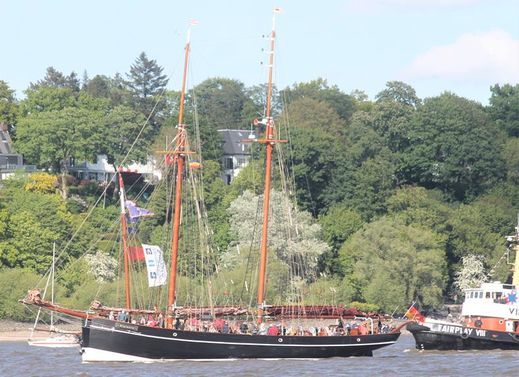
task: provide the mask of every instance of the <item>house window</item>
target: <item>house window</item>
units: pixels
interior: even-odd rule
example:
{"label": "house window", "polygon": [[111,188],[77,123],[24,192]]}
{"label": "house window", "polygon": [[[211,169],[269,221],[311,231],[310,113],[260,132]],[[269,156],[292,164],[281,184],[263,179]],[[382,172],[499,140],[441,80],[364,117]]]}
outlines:
{"label": "house window", "polygon": [[224,160],[224,168],[227,169],[234,169],[233,157],[226,157]]}

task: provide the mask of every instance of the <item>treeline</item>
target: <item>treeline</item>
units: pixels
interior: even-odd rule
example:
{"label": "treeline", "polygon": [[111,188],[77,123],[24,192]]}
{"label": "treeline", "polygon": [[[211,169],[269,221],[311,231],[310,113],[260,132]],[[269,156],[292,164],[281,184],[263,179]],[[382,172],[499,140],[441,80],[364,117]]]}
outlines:
{"label": "treeline", "polygon": [[[352,301],[376,305],[389,312],[418,300],[425,306],[436,307],[459,296],[464,270],[463,259],[479,261],[491,279],[506,281],[510,277],[505,257],[505,236],[513,233],[519,207],[519,85],[496,85],[490,88],[488,107],[446,91],[435,98],[419,99],[411,86],[401,82],[391,82],[371,101],[361,90],[347,94],[322,79],[300,83],[276,92],[274,113],[282,137],[289,140],[286,153],[288,170],[293,174],[294,203],[307,225],[295,251],[287,250],[280,235],[272,272],[294,268],[291,253],[304,253],[304,248],[313,258],[302,261],[311,273],[305,284],[303,299],[309,303],[332,302],[347,304]],[[16,177],[1,183],[0,208],[0,274],[9,282],[15,274],[41,273],[49,267],[53,241],[66,248],[61,279],[62,296],[74,304],[85,304],[77,292],[95,292],[95,283],[86,283],[92,271],[79,257],[85,253],[96,254],[89,244],[96,233],[113,231],[110,226],[117,216],[116,198],[108,195],[104,209],[99,207],[71,245],[66,244],[101,190],[94,184],[78,184],[68,177],[66,161],[93,160],[97,154],[104,153],[115,166],[130,161],[143,161],[156,150],[163,149],[164,140],[174,134],[179,94],[166,90],[167,80],[159,65],[142,53],[126,74],[79,79],[75,73],[66,75],[50,67],[45,77],[25,90],[25,99],[18,101],[6,82],[0,81],[0,121],[8,124],[17,151],[23,153],[25,161],[51,173]],[[218,253],[216,262],[225,267],[220,279],[233,280],[243,268],[230,248],[242,242],[249,203],[255,203],[262,186],[260,154],[254,153],[254,159],[230,186],[220,179],[221,142],[217,128],[249,128],[250,121],[263,113],[265,86],[248,87],[235,80],[213,77],[190,89],[186,124],[198,123],[204,161],[204,190],[209,219]],[[162,216],[148,224],[147,239],[159,238],[168,216]],[[108,244],[98,249],[116,257],[116,249]],[[5,293],[0,295],[0,307],[12,306]],[[138,133],[139,145],[124,159]],[[0,309],[0,316],[18,316]],[[279,277],[279,288],[287,282]],[[53,182],[59,172],[59,184]]]}

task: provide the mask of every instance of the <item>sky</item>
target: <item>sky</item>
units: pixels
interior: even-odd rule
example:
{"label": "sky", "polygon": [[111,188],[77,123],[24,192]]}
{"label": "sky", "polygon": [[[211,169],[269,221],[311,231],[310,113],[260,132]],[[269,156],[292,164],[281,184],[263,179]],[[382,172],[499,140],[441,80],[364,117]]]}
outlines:
{"label": "sky", "polygon": [[45,0],[0,0],[0,13],[2,36],[2,53],[0,57],[0,80],[6,81],[20,99],[30,83],[43,79],[47,67],[52,66],[66,74],[75,71],[81,78],[85,70],[90,78],[98,74],[112,76],[117,72],[124,75],[141,52],[156,60],[170,78],[169,89],[179,89],[183,60],[183,49],[190,20],[196,19],[199,23],[191,31],[191,62],[188,86],[193,87],[209,77],[222,77],[240,80],[248,86],[264,83],[267,77],[268,38],[272,25],[272,9],[282,7],[282,13],[276,15],[277,42],[274,81],[279,89],[321,77],[347,93],[361,89],[372,99],[391,80],[403,81],[413,86],[421,98],[436,96],[447,90],[487,105],[492,84],[519,84],[519,0],[218,0],[190,0],[185,2],[161,0]]}

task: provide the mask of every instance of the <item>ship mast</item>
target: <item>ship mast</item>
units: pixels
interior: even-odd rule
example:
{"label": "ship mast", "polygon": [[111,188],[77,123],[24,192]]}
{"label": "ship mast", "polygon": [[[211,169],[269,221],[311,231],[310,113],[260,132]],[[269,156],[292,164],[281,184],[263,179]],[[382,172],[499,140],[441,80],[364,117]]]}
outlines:
{"label": "ship mast", "polygon": [[514,242],[512,247],[515,252],[515,260],[513,273],[512,280],[512,284],[516,286],[516,287],[519,286],[519,213],[518,215],[518,220],[517,224],[515,228],[516,232],[515,233],[515,237],[510,237],[516,242]]}
{"label": "ship mast", "polygon": [[121,212],[120,216],[121,220],[121,226],[124,258],[125,284],[125,291],[126,299],[125,301],[127,310],[131,308],[130,284],[129,257],[128,237],[127,228],[127,224],[125,202],[125,196],[124,183],[122,177],[122,167],[119,167],[118,171],[120,192],[119,191],[120,198]]}
{"label": "ship mast", "polygon": [[186,157],[186,131],[183,123],[184,111],[184,106],[186,90],[187,73],[189,60],[190,46],[190,34],[192,22],[188,30],[185,51],[184,67],[182,84],[179,111],[175,149],[173,153],[176,166],[176,177],[175,200],[173,228],[172,246],[170,270],[170,276],[168,292],[167,321],[167,327],[172,329],[173,317],[173,311],[176,305],[176,286],[177,264],[179,234],[179,230],[181,219],[181,209],[182,187],[184,165]]}
{"label": "ship mast", "polygon": [[274,124],[271,114],[272,86],[275,43],[276,34],[275,29],[275,16],[280,10],[276,8],[273,15],[268,71],[268,81],[266,105],[266,122],[265,139],[257,141],[266,145],[266,157],[264,187],[263,214],[262,231],[260,251],[260,260],[258,280],[257,303],[258,307],[257,316],[257,322],[262,323],[265,305],[265,288],[266,278],[267,256],[268,231],[270,196],[271,180],[271,172],[273,144],[277,141],[274,138],[275,131]]}

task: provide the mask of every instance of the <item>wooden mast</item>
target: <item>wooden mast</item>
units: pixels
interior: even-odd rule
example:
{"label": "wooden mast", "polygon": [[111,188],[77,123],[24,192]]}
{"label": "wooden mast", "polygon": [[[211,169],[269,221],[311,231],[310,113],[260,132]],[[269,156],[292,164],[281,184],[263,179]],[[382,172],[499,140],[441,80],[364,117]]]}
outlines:
{"label": "wooden mast", "polygon": [[268,82],[266,108],[266,122],[265,139],[257,141],[266,144],[266,157],[265,172],[264,189],[263,212],[262,234],[260,252],[260,260],[258,280],[257,303],[258,308],[257,317],[257,322],[261,323],[263,318],[265,302],[265,289],[266,277],[267,255],[268,232],[269,212],[270,198],[272,154],[274,139],[274,123],[271,114],[272,82],[274,58],[275,40],[276,35],[275,30],[275,14],[279,11],[275,8],[272,23],[272,28],[269,58],[268,73]]}
{"label": "wooden mast", "polygon": [[183,172],[186,155],[186,135],[185,126],[183,122],[185,96],[190,48],[190,34],[191,26],[195,23],[191,23],[187,35],[187,39],[185,47],[185,52],[184,67],[178,118],[177,132],[175,149],[173,153],[177,170],[176,179],[175,200],[172,243],[172,247],[170,269],[170,276],[168,292],[167,321],[167,327],[172,329],[173,317],[173,311],[176,304],[176,286],[177,264],[179,234],[179,230],[181,219],[181,208]]}
{"label": "wooden mast", "polygon": [[120,194],[121,216],[121,226],[123,246],[124,260],[125,282],[125,293],[126,297],[125,304],[127,309],[131,308],[130,281],[130,266],[129,268],[130,261],[129,254],[127,224],[125,202],[125,198],[124,183],[122,177],[122,167],[119,167],[118,171],[119,179]]}

